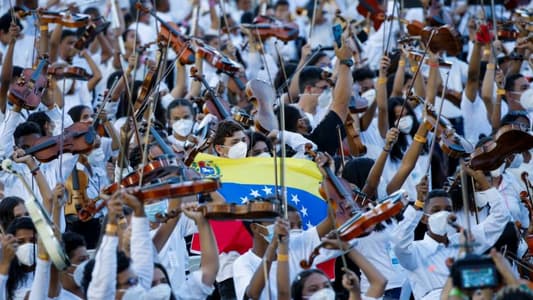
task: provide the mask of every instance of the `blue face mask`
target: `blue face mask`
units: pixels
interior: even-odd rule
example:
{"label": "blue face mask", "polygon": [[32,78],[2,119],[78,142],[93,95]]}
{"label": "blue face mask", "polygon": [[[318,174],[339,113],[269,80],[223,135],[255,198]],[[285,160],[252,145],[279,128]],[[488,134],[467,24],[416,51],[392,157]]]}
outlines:
{"label": "blue face mask", "polygon": [[268,234],[266,235],[262,235],[266,242],[270,244],[272,241],[274,237],[274,224],[273,224],[265,226],[261,225],[259,226],[261,226],[267,230]]}
{"label": "blue face mask", "polygon": [[157,222],[156,214],[157,215],[158,214],[162,215],[166,214],[168,207],[168,200],[164,200],[150,204],[144,206],[144,210],[147,217],[150,222]]}

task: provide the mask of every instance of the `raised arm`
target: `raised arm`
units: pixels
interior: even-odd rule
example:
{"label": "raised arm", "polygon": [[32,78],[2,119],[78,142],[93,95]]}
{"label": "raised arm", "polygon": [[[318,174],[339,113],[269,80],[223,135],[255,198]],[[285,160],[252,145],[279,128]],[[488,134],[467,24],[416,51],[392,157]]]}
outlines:
{"label": "raised arm", "polygon": [[279,219],[282,225],[278,237],[279,243],[278,247],[277,260],[278,261],[276,278],[277,280],[277,293],[278,291],[277,299],[284,300],[291,300],[290,279],[289,254],[289,223],[287,220],[283,220]]}
{"label": "raised arm", "polygon": [[92,73],[92,76],[87,83],[87,87],[89,91],[93,91],[96,86],[101,79],[102,79],[102,75],[100,69],[89,54],[87,50],[83,49],[80,53],[80,57],[81,55],[87,62]]}
{"label": "raised arm", "polygon": [[352,60],[353,48],[352,41],[347,37],[343,35],[343,42],[341,47],[338,49],[335,43],[335,51],[338,61],[336,73],[337,73],[337,79],[334,91],[333,92],[333,99],[330,108],[333,111],[338,115],[341,120],[346,120],[347,115],[349,110],[348,106],[352,93],[353,78],[351,72],[351,66],[343,62]]}
{"label": "raised arm", "polygon": [[387,102],[388,98],[386,86],[387,82],[387,70],[390,64],[390,60],[387,56],[383,56],[381,60],[379,71],[379,76],[377,81],[376,96],[376,100],[378,107],[378,126],[379,132],[382,138],[386,138],[386,133],[389,129],[388,114],[388,106]]}
{"label": "raised arm", "polygon": [[362,189],[362,192],[366,194],[370,197],[377,195],[377,190],[379,182],[381,176],[389,154],[393,146],[396,142],[398,138],[399,134],[399,129],[394,127],[388,130],[384,148],[374,163],[368,175],[365,185]]}
{"label": "raised arm", "polygon": [[14,46],[15,48],[16,39],[20,32],[19,26],[12,22],[9,29],[9,42],[8,47],[3,59],[2,64],[0,83],[0,111],[5,114],[6,110],[7,94],[8,92],[10,83],[12,79]]}
{"label": "raised arm", "polygon": [[472,54],[469,63],[468,70],[468,74],[466,86],[464,91],[466,96],[469,101],[473,102],[475,101],[479,86],[480,69],[481,53],[481,44],[477,42],[474,42]]}

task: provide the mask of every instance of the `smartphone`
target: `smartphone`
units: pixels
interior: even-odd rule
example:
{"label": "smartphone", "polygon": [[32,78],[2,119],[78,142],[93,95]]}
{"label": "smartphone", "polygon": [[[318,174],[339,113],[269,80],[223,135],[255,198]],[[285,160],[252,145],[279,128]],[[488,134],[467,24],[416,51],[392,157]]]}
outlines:
{"label": "smartphone", "polygon": [[467,290],[498,287],[501,281],[501,276],[496,268],[494,263],[491,257],[468,254],[466,257],[455,262],[451,269],[451,273],[454,285],[462,289],[469,289]]}
{"label": "smartphone", "polygon": [[332,26],[333,36],[338,48],[340,48],[342,45],[342,34],[343,32],[341,24],[336,24]]}

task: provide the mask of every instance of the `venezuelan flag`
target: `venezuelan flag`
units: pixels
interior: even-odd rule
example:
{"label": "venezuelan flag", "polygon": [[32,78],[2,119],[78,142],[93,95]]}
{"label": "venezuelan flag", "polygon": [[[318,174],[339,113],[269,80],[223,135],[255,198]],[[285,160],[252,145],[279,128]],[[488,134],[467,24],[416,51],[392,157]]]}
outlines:
{"label": "venezuelan flag", "polygon": [[[274,158],[255,157],[239,159],[228,159],[201,153],[196,158],[191,167],[206,177],[219,177],[223,185],[219,191],[225,198],[227,202],[239,204],[243,204],[257,197],[273,197],[275,192]],[[327,216],[327,203],[320,197],[319,188],[322,176],[314,162],[304,159],[287,158],[285,161],[286,173],[287,198],[288,204],[297,208],[301,216],[304,230],[316,225]],[[235,250],[243,253],[251,247],[251,237],[246,238],[240,229],[242,222],[235,222],[211,221],[215,234],[220,252]],[[243,241],[244,245],[239,245],[238,241]],[[280,171],[278,158],[278,176]]]}

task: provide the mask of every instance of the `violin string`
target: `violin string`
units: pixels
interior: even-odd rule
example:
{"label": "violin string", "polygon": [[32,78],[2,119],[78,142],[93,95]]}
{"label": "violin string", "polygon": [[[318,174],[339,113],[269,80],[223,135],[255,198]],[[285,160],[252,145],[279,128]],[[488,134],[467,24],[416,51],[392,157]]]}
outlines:
{"label": "violin string", "polygon": [[[389,23],[389,29],[388,34],[387,41],[384,53],[386,55],[388,52],[393,30],[394,26],[393,25],[393,20],[390,20]],[[394,1],[393,4],[392,16],[394,16],[396,8],[396,1]],[[385,19],[384,24],[388,22]]]}
{"label": "violin string", "polygon": [[[343,143],[341,128],[340,124],[339,126],[338,124],[336,128],[337,130],[337,134],[339,143],[339,147],[341,159],[341,170],[344,170],[345,166],[345,157]],[[338,171],[341,172],[343,171]]]}

